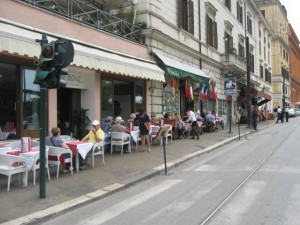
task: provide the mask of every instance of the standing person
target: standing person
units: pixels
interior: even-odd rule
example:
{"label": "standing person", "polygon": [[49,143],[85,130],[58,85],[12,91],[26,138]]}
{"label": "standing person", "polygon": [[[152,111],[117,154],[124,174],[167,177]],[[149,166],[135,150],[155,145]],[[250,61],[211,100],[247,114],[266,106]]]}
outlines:
{"label": "standing person", "polygon": [[255,131],[256,129],[257,131],[258,112],[257,106],[255,105],[256,106],[252,106],[252,125]]}
{"label": "standing person", "polygon": [[287,121],[288,123],[289,117],[289,107],[287,106],[285,110],[286,123]]}
{"label": "standing person", "polygon": [[[52,136],[47,137],[46,140],[46,145],[51,146],[61,147],[66,149],[70,149],[69,148],[60,137],[61,132],[59,127],[53,127],[51,130]],[[67,172],[71,171],[70,165],[71,165],[70,163],[66,163],[67,160],[65,159],[70,158],[70,154],[66,153],[68,154],[64,154],[60,157],[60,161],[61,163],[64,168],[63,173],[67,173]]]}
{"label": "standing person", "polygon": [[145,140],[148,148],[148,152],[151,152],[150,147],[149,131],[146,126],[145,124],[146,122],[150,123],[150,119],[148,115],[145,112],[143,108],[140,108],[139,111],[139,127],[141,138],[142,145],[142,149],[139,151],[145,151]]}
{"label": "standing person", "polygon": [[279,121],[280,119],[283,124],[283,120],[282,109],[279,107],[281,106],[278,106],[277,111],[277,122],[275,123],[278,123],[278,119]]}
{"label": "standing person", "polygon": [[193,133],[193,137],[190,139],[195,139],[195,135],[197,136],[196,139],[197,141],[199,138],[198,126],[197,121],[195,115],[195,114],[192,110],[188,110],[187,112],[188,118],[186,122],[191,122],[192,124],[191,123]]}
{"label": "standing person", "polygon": [[[103,140],[104,138],[104,133],[100,127],[100,123],[98,120],[94,120],[92,123],[92,128],[89,132],[81,141],[88,141],[94,144]],[[87,168],[87,161],[88,157],[87,156],[84,160],[79,154],[80,165],[80,169],[83,170]]]}

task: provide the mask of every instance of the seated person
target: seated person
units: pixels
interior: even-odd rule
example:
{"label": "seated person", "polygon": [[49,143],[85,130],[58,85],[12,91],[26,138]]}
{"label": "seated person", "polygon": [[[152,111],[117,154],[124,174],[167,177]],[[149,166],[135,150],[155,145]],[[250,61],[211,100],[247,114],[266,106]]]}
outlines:
{"label": "seated person", "polygon": [[157,118],[156,117],[155,113],[151,113],[151,122],[150,120],[152,126],[153,125],[157,125],[158,127],[159,123],[159,122]]}
{"label": "seated person", "polygon": [[205,118],[205,120],[209,122],[213,122],[215,118],[213,114],[212,114],[210,110],[206,115]]}
{"label": "seated person", "polygon": [[[102,125],[102,131],[106,134],[104,135],[109,135],[110,133],[112,124],[113,118],[112,116],[107,116],[104,120],[103,124]],[[105,140],[107,143],[110,139],[110,137],[106,137]]]}
{"label": "seated person", "polygon": [[[122,117],[116,117],[113,126],[112,124],[111,132],[124,132],[125,134],[126,130],[126,126],[125,126],[121,123],[123,123]],[[123,140],[124,141],[128,141],[129,139],[129,137],[128,137]],[[123,146],[125,147],[125,149],[129,147],[127,145]]]}
{"label": "seated person", "polygon": [[183,133],[185,130],[183,123],[183,122],[179,113],[175,113],[174,118],[177,125],[175,129],[175,133],[177,129],[177,137],[178,139],[182,139],[183,137]]}
{"label": "seated person", "polygon": [[[136,114],[135,113],[131,113],[128,120],[127,121],[127,127],[126,132],[129,132],[134,129],[134,122],[136,118]],[[130,127],[131,126],[133,127]]]}
{"label": "seated person", "polygon": [[164,120],[164,124],[172,124],[172,122],[173,118],[171,117],[169,113],[165,113],[164,115],[163,122]]}
{"label": "seated person", "polygon": [[[66,149],[70,149],[69,148],[63,141],[60,137],[61,133],[60,128],[56,127],[53,127],[51,130],[51,132],[52,136],[47,137],[45,143],[46,145],[51,146],[61,147]],[[63,172],[66,173],[70,171],[70,163],[66,163],[67,160],[66,159],[70,158],[70,154],[63,154],[62,156],[61,154],[60,161],[61,163],[64,168]]]}
{"label": "seated person", "polygon": [[[92,128],[89,132],[81,141],[88,141],[94,144],[103,140],[104,138],[104,133],[100,127],[100,123],[98,120],[94,120],[92,123]],[[87,161],[88,157],[87,155],[85,159],[82,158],[80,154],[79,155],[80,169],[83,170],[87,168]]]}

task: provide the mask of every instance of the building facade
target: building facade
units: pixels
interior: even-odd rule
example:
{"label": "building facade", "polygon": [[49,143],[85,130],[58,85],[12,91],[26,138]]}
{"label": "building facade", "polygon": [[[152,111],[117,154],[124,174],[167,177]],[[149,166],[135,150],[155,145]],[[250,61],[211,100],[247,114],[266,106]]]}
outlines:
{"label": "building facade", "polygon": [[[139,107],[147,107],[149,83],[153,81],[164,82],[164,73],[154,62],[148,60],[147,48],[135,36],[135,27],[129,27],[130,24],[115,17],[113,23],[108,23],[109,13],[104,13],[103,8],[112,9],[113,4],[109,5],[96,4],[92,5],[87,2],[78,7],[79,2],[75,0],[63,1],[29,1],[14,0],[1,2],[0,9],[0,75],[0,96],[1,118],[0,124],[5,137],[2,135],[1,139],[7,139],[6,133],[12,134],[10,138],[19,138],[23,136],[39,137],[39,108],[40,104],[39,85],[33,84],[36,70],[36,62],[41,52],[40,44],[35,39],[42,39],[42,34],[46,34],[50,42],[62,38],[71,40],[75,50],[74,60],[68,68],[69,72],[67,76],[62,77],[67,83],[66,88],[48,90],[47,103],[47,128],[59,125],[64,133],[73,132],[75,137],[82,138],[81,129],[77,122],[84,111],[91,120],[96,119],[101,120],[107,116],[121,116],[125,119]],[[6,130],[6,124],[13,124],[13,130]],[[89,124],[84,124],[88,128]]]}
{"label": "building facade", "polygon": [[277,108],[279,106],[284,107],[290,105],[291,101],[290,71],[289,54],[288,31],[288,22],[286,9],[281,4],[279,0],[256,0],[262,12],[269,24],[273,31],[275,35],[272,44],[273,72],[272,76],[273,94],[273,108]]}
{"label": "building facade", "polygon": [[290,69],[291,89],[291,106],[295,106],[295,104],[300,102],[300,49],[299,45],[300,43],[298,38],[291,24],[289,22],[288,29],[288,35],[290,51],[289,54]]}
{"label": "building facade", "polygon": [[[155,60],[165,72],[166,82],[158,88],[154,83],[151,87],[152,100],[150,108],[154,113],[170,112],[168,113],[180,112],[183,116],[186,109],[197,106],[203,112],[213,110],[227,118],[233,116],[233,112],[237,110],[239,106],[245,107],[246,93],[245,94],[247,65],[246,60],[246,37],[249,38],[251,89],[251,98],[253,103],[262,102],[263,107],[270,110],[272,103],[270,102],[272,94],[271,77],[272,69],[271,44],[274,34],[262,14],[255,1],[225,1],[221,0],[213,1],[193,1],[189,0],[169,1],[154,1],[140,0],[138,6],[138,20],[146,22],[147,26],[144,32],[151,59]],[[229,78],[233,78],[236,82],[234,90],[229,96],[225,92],[225,81]],[[193,91],[193,99],[188,95],[186,90],[191,86]]]}

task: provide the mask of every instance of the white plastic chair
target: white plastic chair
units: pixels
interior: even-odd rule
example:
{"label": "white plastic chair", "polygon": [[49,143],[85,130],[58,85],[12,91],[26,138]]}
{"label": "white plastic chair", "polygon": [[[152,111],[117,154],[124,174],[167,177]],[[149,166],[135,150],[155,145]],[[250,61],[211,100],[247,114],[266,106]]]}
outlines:
{"label": "white plastic chair", "polygon": [[[33,171],[33,183],[35,187],[36,179],[36,170],[40,169],[40,154],[38,154],[34,157],[33,166],[30,170],[31,171]],[[45,148],[45,167],[47,170],[48,179],[50,182],[50,175],[48,163],[48,158],[49,148],[47,145]],[[38,150],[39,148],[40,147],[35,147],[31,149],[36,150],[34,149]]]}
{"label": "white plastic chair", "polygon": [[[111,132],[111,155],[113,151],[113,146],[121,146],[121,154],[123,154],[123,149],[124,145],[128,144],[128,149],[131,153],[131,138],[130,134],[121,132]],[[129,140],[126,140],[127,139]],[[127,141],[124,141],[125,140]]]}
{"label": "white plastic chair", "polygon": [[172,143],[172,126],[168,125],[163,125],[166,126],[170,126],[170,127],[166,136],[166,144],[168,144],[168,137],[170,137]]}
{"label": "white plastic chair", "polygon": [[8,176],[7,192],[10,188],[11,178],[12,175],[17,174],[24,173],[25,175],[25,177],[23,179],[24,183],[25,182],[24,186],[27,187],[28,173],[26,162],[26,158],[19,156],[10,155],[6,154],[0,154],[0,174]]}
{"label": "white plastic chair", "polygon": [[46,146],[49,147],[48,158],[48,164],[51,165],[57,166],[57,178],[58,180],[59,172],[59,167],[61,164],[60,160],[60,156],[64,154],[70,154],[70,158],[66,159],[65,160],[66,163],[70,163],[70,169],[72,176],[73,174],[73,162],[72,164],[73,158],[72,151],[69,149],[64,148],[60,147],[50,146]]}
{"label": "white plastic chair", "polygon": [[152,142],[155,137],[156,139],[156,136],[160,128],[159,126],[152,126],[151,129],[151,137],[150,135],[151,139],[150,138],[151,141]]}
{"label": "white plastic chair", "polygon": [[[94,157],[98,155],[102,155],[103,165],[105,165],[104,156],[104,151],[105,153],[104,146],[104,141],[101,141],[95,144],[94,145],[92,149],[92,155],[91,153],[92,161],[92,166],[94,169]],[[101,147],[101,149],[98,148]]]}

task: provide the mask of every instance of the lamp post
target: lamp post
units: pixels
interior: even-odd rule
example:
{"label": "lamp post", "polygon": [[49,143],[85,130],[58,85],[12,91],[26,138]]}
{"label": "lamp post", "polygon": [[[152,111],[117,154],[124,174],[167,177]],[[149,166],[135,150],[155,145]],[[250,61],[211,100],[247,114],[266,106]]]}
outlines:
{"label": "lamp post", "polygon": [[285,100],[285,82],[286,70],[283,66],[282,77],[283,75],[283,92],[282,107],[282,112],[283,118],[282,122],[284,122],[285,114],[285,107],[286,107],[285,103],[286,105]]}

